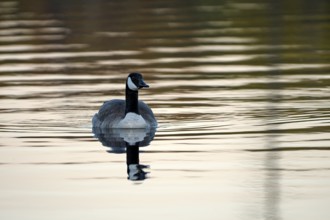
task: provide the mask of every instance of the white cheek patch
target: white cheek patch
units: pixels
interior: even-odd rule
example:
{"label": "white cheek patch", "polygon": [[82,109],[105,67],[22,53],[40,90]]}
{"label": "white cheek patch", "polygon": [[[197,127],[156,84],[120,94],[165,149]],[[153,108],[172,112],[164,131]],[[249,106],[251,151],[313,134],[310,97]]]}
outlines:
{"label": "white cheek patch", "polygon": [[138,88],[133,82],[130,77],[128,77],[127,82],[127,84],[130,90],[137,91],[138,89]]}

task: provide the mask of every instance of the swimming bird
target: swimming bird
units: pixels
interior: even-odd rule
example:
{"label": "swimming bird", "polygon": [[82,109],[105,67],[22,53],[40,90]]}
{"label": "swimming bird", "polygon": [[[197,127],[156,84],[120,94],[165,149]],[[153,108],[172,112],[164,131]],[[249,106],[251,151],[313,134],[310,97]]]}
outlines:
{"label": "swimming bird", "polygon": [[126,100],[115,99],[105,102],[100,108],[98,112],[94,116],[92,120],[93,127],[108,128],[152,128],[157,127],[157,121],[151,109],[147,104],[142,101],[138,101],[138,93],[139,89],[146,88],[150,87],[145,83],[141,74],[136,72],[129,74],[126,81]]}

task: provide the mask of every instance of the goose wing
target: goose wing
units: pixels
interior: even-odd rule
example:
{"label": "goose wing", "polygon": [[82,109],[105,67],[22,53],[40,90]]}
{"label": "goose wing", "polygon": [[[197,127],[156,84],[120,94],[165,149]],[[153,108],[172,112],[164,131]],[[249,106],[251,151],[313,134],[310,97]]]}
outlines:
{"label": "goose wing", "polygon": [[152,110],[151,109],[147,104],[142,101],[139,101],[139,112],[141,115],[145,120],[147,124],[151,127],[157,127],[157,121]]}
{"label": "goose wing", "polygon": [[118,123],[125,115],[125,102],[124,100],[114,99],[115,100],[106,101],[100,108],[98,112],[94,116],[92,121],[93,127],[107,127],[109,128]]}

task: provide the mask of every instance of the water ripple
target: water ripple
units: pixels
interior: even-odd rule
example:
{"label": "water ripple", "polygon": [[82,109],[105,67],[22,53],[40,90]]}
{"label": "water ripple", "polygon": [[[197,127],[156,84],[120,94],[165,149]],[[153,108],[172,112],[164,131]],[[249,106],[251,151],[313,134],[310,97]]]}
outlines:
{"label": "water ripple", "polygon": [[[212,212],[224,204],[224,219],[291,219],[321,219],[309,210],[328,210],[329,198],[328,182],[329,160],[329,36],[329,17],[325,0],[295,4],[289,1],[247,2],[229,1],[219,4],[214,1],[169,1],[161,0],[132,2],[129,8],[126,1],[81,1],[78,5],[72,1],[0,1],[0,165],[2,177],[0,188],[5,202],[1,204],[4,216],[19,219],[29,218],[49,219],[48,209],[55,207],[63,217],[73,204],[81,210],[114,210],[112,218],[122,218],[123,209],[115,202],[122,201],[126,209],[136,207],[135,218],[147,213],[162,218],[154,210],[160,210],[169,203],[168,212],[189,219],[218,218],[220,213]],[[139,91],[139,99],[145,101],[153,109],[159,124],[152,144],[141,151],[141,160],[151,163],[151,176],[149,183],[139,186],[140,197],[135,188],[126,183],[126,155],[110,153],[93,137],[91,119],[105,100],[125,98],[125,82],[128,72],[141,71],[150,88]],[[204,197],[201,201],[186,199],[188,194],[191,198]],[[86,197],[87,191],[92,200],[76,199]],[[161,202],[149,203],[158,197]],[[164,185],[170,186],[164,194]],[[286,207],[302,207],[297,210]],[[40,213],[32,210],[47,210]],[[69,202],[63,202],[64,195]],[[179,199],[174,201],[173,194]],[[32,201],[28,206],[25,201]]]}

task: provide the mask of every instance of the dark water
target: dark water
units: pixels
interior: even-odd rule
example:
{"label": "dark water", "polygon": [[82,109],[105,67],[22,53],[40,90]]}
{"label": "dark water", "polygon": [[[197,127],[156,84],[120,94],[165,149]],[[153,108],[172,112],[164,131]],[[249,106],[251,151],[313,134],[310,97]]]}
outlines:
{"label": "dark water", "polygon": [[[329,220],[330,187],[329,89],[330,83],[330,23],[329,2],[325,0],[311,1],[237,1],[133,1],[98,1],[22,0],[23,1],[0,1],[0,176],[0,219],[209,219],[275,219],[312,219]],[[139,181],[127,180],[125,145],[117,151],[104,146],[92,135],[91,118],[105,100],[123,98],[125,77],[132,71],[142,72],[151,89],[140,91],[140,98],[151,106],[158,120],[159,126],[150,146],[140,147],[139,162],[146,165],[147,179]],[[116,132],[116,143],[124,136]],[[137,151],[132,148],[132,155],[137,156]]]}

